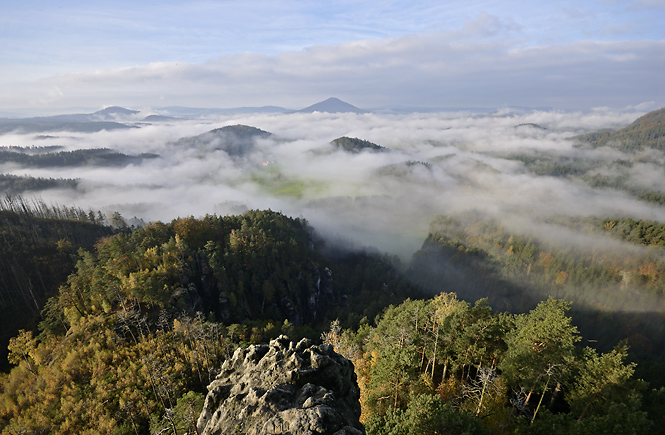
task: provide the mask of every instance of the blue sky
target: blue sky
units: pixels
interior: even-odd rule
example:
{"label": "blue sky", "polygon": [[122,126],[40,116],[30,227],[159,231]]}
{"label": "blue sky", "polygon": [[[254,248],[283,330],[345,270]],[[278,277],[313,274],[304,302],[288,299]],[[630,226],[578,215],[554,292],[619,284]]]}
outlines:
{"label": "blue sky", "polygon": [[114,104],[138,108],[180,105],[203,107],[226,107],[272,105],[299,108],[334,95],[360,107],[395,105],[426,107],[500,107],[508,105],[543,106],[565,109],[665,105],[665,0],[615,1],[611,0],[569,1],[359,1],[343,0],[323,1],[265,0],[226,1],[28,1],[3,3],[0,9],[0,111],[15,108],[56,109],[70,107],[101,107]]}

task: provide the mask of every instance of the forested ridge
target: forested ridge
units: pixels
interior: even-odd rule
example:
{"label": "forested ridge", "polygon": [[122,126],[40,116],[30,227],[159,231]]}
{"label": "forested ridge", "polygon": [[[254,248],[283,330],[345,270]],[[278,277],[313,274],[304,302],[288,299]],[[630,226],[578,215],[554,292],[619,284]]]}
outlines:
{"label": "forested ridge", "polygon": [[8,174],[0,174],[0,190],[10,195],[19,194],[29,191],[36,191],[48,189],[75,189],[79,184],[79,180],[75,179],[52,178],[21,176],[19,176]]}
{"label": "forested ridge", "polygon": [[595,189],[610,189],[620,191],[646,202],[661,205],[665,204],[665,193],[659,183],[646,183],[640,180],[638,168],[644,168],[650,165],[662,165],[662,159],[656,151],[663,151],[665,144],[665,108],[646,114],[627,126],[616,131],[598,131],[571,137],[574,152],[565,153],[553,150],[522,150],[498,154],[507,159],[521,162],[526,170],[536,175],[578,180]]}
{"label": "forested ridge", "polygon": [[127,165],[131,163],[138,163],[145,159],[150,159],[157,158],[157,155],[146,153],[135,156],[128,155],[108,149],[102,148],[97,148],[93,149],[81,149],[70,151],[61,151],[37,153],[33,153],[4,150],[0,150],[0,163],[15,163],[25,167],[34,167],[38,168],[89,165],[101,165],[118,166]]}
{"label": "forested ridge", "polygon": [[[635,354],[662,361],[665,336],[663,329],[665,273],[665,256],[662,248],[663,226],[659,223],[628,219],[551,217],[547,226],[541,228],[542,232],[571,230],[571,240],[564,243],[547,242],[537,236],[510,231],[495,220],[478,214],[471,214],[462,219],[443,217],[432,223],[432,230],[421,251],[416,254],[411,265],[412,278],[426,289],[453,288],[466,300],[488,297],[493,306],[513,312],[525,312],[550,295],[573,302],[573,316],[583,332],[598,340],[606,348],[626,338]],[[629,242],[636,247],[618,244],[607,245],[608,239]],[[580,241],[573,243],[573,237]]]}
{"label": "forested ridge", "polygon": [[[8,361],[16,366],[1,378],[0,423],[4,433],[191,433],[208,384],[235,347],[265,341],[283,333],[293,338],[319,337],[354,362],[361,390],[362,418],[369,434],[454,433],[602,433],[622,427],[625,433],[652,433],[661,426],[665,394],[656,375],[650,384],[638,376],[642,356],[654,367],[661,337],[646,330],[639,330],[646,341],[597,330],[590,336],[579,332],[580,319],[567,301],[539,296],[513,286],[521,273],[554,289],[570,280],[585,280],[620,284],[613,269],[583,262],[575,273],[575,261],[543,244],[509,234],[495,222],[469,219],[462,222],[445,217],[433,223],[431,234],[404,277],[393,258],[360,252],[348,253],[327,245],[303,219],[292,219],[271,211],[252,211],[240,216],[185,218],[120,231],[88,221],[89,228],[108,228],[95,243],[75,252],[68,239],[79,233],[62,234],[61,248],[76,259],[74,273],[62,279],[59,293],[46,302],[39,330],[26,328],[10,340]],[[618,238],[633,238],[659,249],[661,227],[654,223],[618,220],[585,219],[590,231],[608,232]],[[436,247],[445,257],[427,257],[431,261],[446,260],[451,276],[433,277],[422,260]],[[611,312],[596,308],[590,323],[607,324]],[[648,276],[640,279],[640,291],[659,292]],[[463,287],[462,262],[476,278]],[[497,296],[490,302],[467,290],[473,288]],[[27,219],[16,211],[5,210],[5,220]],[[437,288],[432,299],[424,298],[417,288]],[[99,217],[81,210],[79,222]]]}
{"label": "forested ridge", "polygon": [[578,136],[574,138],[578,142],[595,147],[606,146],[614,147],[624,151],[631,151],[642,150],[646,148],[650,148],[661,150],[665,150],[665,107],[648,113],[627,126],[617,131],[608,131],[596,132]]}

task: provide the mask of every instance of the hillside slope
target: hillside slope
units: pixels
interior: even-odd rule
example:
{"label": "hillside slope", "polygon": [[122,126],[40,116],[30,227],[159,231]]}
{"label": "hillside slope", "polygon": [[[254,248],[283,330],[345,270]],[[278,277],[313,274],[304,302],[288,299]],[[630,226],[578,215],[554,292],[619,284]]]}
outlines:
{"label": "hillside slope", "polygon": [[607,146],[619,149],[623,151],[633,151],[651,148],[663,151],[665,150],[665,108],[648,113],[627,126],[615,132],[596,132],[574,137],[573,139],[580,143],[589,145],[593,147]]}

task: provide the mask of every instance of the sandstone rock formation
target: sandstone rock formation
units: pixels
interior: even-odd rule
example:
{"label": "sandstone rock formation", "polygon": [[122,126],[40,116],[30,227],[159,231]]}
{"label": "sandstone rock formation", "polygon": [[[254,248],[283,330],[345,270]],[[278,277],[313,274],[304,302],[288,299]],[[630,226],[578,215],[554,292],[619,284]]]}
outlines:
{"label": "sandstone rock formation", "polygon": [[363,435],[365,431],[359,420],[360,415],[359,392],[353,367],[350,361],[333,351],[330,345],[313,345],[306,338],[295,344],[283,335],[266,345],[253,345],[246,349],[237,349],[231,359],[225,362],[219,375],[209,386],[204,408],[197,422],[198,432],[202,435],[234,434],[347,435]]}

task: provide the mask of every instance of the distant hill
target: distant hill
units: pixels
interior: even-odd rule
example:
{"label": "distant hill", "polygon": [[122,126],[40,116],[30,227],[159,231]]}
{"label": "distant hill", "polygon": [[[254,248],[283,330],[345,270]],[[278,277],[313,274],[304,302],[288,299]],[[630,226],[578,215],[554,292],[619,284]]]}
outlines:
{"label": "distant hill", "polygon": [[531,128],[541,130],[547,130],[547,128],[535,123],[524,123],[516,125],[513,127],[517,129],[526,128]]}
{"label": "distant hill", "polygon": [[587,144],[593,147],[607,146],[619,149],[623,151],[634,151],[649,148],[665,151],[665,107],[648,113],[627,126],[617,131],[601,131],[577,136],[572,139],[582,144]]}
{"label": "distant hill", "polygon": [[375,175],[383,177],[394,177],[400,179],[407,179],[423,182],[423,175],[426,174],[431,175],[432,165],[427,162],[417,161],[409,160],[411,161],[402,162],[395,164],[386,165],[376,170]]}
{"label": "distant hill", "polygon": [[115,120],[119,118],[128,118],[139,113],[139,111],[127,109],[121,107],[115,106],[111,106],[91,114],[89,116],[91,120],[95,119],[104,120]]}
{"label": "distant hill", "polygon": [[210,147],[214,149],[226,151],[230,156],[242,156],[253,150],[256,139],[272,137],[272,133],[251,126],[241,125],[233,125],[215,129],[194,137],[182,138],[176,142],[176,146],[201,148]]}
{"label": "distant hill", "polygon": [[244,125],[238,124],[215,129],[210,131],[210,133],[220,134],[224,134],[234,136],[239,139],[253,139],[258,137],[265,138],[272,136],[272,133],[265,131],[255,127]]}
{"label": "distant hill", "polygon": [[367,150],[375,152],[381,152],[388,151],[389,149],[375,144],[371,142],[362,139],[345,137],[341,137],[330,142],[337,148],[350,152],[354,153],[358,153]]}
{"label": "distant hill", "polygon": [[327,100],[320,102],[298,111],[296,112],[301,113],[325,112],[332,113],[365,113],[365,111],[343,101],[336,98],[328,98]]}

